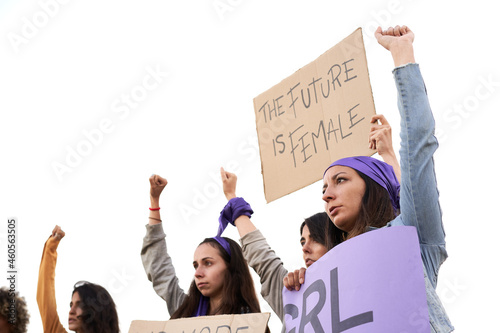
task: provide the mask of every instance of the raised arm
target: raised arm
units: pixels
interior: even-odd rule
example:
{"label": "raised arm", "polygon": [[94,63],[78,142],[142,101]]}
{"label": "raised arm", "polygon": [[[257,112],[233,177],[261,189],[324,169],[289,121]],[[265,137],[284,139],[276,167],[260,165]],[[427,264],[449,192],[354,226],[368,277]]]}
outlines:
{"label": "raised arm", "polygon": [[[283,303],[282,298],[283,278],[287,273],[280,258],[275,253],[271,248],[262,234],[251,221],[249,217],[245,215],[241,215],[235,219],[234,223],[239,232],[243,255],[249,266],[253,268],[260,278],[261,288],[261,294],[282,322],[283,320]],[[221,177],[223,184],[224,193],[228,201],[236,197],[236,187],[237,179],[236,175],[228,172],[221,168]]]}
{"label": "raised arm", "polygon": [[57,248],[61,239],[66,235],[58,225],[53,230],[51,235],[45,243],[40,266],[37,289],[37,302],[42,321],[44,332],[51,332],[58,333],[67,332],[61,323],[57,311],[57,307],[55,295],[55,271],[57,260]]}
{"label": "raised arm", "polygon": [[146,235],[144,238],[141,253],[141,257],[148,279],[153,283],[153,287],[155,291],[160,297],[166,301],[169,313],[172,315],[182,303],[186,296],[183,290],[180,288],[178,279],[176,276],[171,257],[168,254],[162,222],[160,217],[159,208],[160,195],[167,184],[167,180],[157,175],[152,175],[149,180],[150,184],[150,193],[151,209],[149,215],[149,221],[146,227]]}
{"label": "raised arm", "polygon": [[396,67],[393,72],[398,94],[398,107],[401,118],[401,147],[400,152],[401,174],[401,189],[400,198],[401,214],[393,223],[413,226],[417,227],[421,248],[422,257],[430,280],[435,288],[437,281],[438,269],[447,256],[446,252],[437,185],[434,169],[433,155],[438,146],[437,140],[434,135],[435,123],[429,103],[426,88],[418,65],[414,63],[413,46],[414,34],[407,26],[393,28],[383,31],[379,28],[375,34],[380,44],[390,51]]}
{"label": "raised arm", "polygon": [[400,152],[401,174],[400,207],[401,214],[391,223],[395,225],[407,225],[417,227],[423,264],[430,324],[433,332],[452,332],[453,328],[435,290],[437,282],[439,268],[447,256],[439,200],[439,196],[434,168],[433,154],[439,145],[434,135],[435,123],[429,103],[426,88],[419,67],[415,62],[412,43],[414,39],[414,35],[408,27],[396,27],[383,31],[379,28],[375,34],[380,44],[390,51],[396,67],[393,72],[397,89],[398,107],[401,118],[401,143]]}

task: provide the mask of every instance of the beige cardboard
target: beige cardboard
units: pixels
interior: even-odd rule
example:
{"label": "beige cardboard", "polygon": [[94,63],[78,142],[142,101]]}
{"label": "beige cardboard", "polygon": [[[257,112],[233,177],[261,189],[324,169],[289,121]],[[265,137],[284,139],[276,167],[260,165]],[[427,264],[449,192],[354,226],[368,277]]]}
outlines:
{"label": "beige cardboard", "polygon": [[360,27],[344,40],[327,51],[314,61],[305,66],[270,89],[254,98],[254,105],[266,201],[270,202],[322,179],[323,173],[327,166],[339,158],[360,155],[371,156],[375,151],[368,149],[368,135],[370,127],[370,120],[375,111],[361,29]]}
{"label": "beige cardboard", "polygon": [[207,316],[178,319],[174,319],[166,321],[150,321],[136,320],[132,321],[129,331],[129,333],[184,333],[206,333],[210,332],[227,333],[264,333],[271,313],[250,313],[252,314]]}

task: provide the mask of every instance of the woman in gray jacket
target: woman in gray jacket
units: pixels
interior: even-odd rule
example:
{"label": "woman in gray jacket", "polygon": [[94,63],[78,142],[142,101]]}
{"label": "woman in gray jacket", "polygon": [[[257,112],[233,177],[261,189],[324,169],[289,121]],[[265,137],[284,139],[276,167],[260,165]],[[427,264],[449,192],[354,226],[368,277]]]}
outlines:
{"label": "woman in gray jacket", "polygon": [[199,244],[194,254],[193,264],[194,270],[194,277],[187,295],[180,287],[178,278],[175,273],[171,258],[168,254],[160,213],[159,201],[161,192],[167,184],[167,180],[157,175],[153,175],[150,179],[150,196],[151,202],[149,222],[146,226],[147,233],[144,239],[141,256],[146,273],[157,294],[165,300],[172,319],[210,315],[256,313],[261,311],[251,275],[239,245],[231,239],[219,236],[223,230],[215,237],[207,238]]}

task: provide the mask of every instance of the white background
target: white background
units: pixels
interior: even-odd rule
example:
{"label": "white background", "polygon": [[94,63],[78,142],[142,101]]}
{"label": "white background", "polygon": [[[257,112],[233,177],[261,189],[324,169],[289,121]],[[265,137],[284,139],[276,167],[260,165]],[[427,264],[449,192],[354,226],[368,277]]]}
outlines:
{"label": "white background", "polygon": [[[0,66],[0,149],[1,163],[0,218],[5,222],[0,228],[0,258],[7,262],[6,245],[7,217],[18,218],[18,289],[27,300],[31,317],[29,332],[42,332],[41,321],[36,303],[37,276],[43,245],[56,223],[67,232],[60,245],[56,277],[58,311],[65,328],[73,284],[82,279],[103,285],[110,291],[117,305],[122,332],[127,332],[132,319],[168,320],[166,304],[157,296],[146,277],[139,255],[149,211],[149,176],[156,172],[170,181],[161,199],[162,213],[169,249],[182,285],[186,291],[194,273],[191,265],[193,250],[203,238],[216,234],[218,214],[226,202],[217,179],[220,165],[239,175],[238,194],[250,202],[255,212],[252,219],[290,270],[302,266],[298,227],[304,218],[322,210],[321,181],[267,205],[265,201],[256,138],[253,98],[313,60],[355,30],[362,26],[376,110],[392,123],[395,148],[399,145],[398,117],[390,54],[376,43],[372,33],[377,25],[408,24],[416,34],[415,51],[427,86],[441,145],[435,157],[449,255],[440,272],[438,290],[457,332],[491,332],[498,313],[498,272],[495,268],[499,252],[498,179],[496,139],[498,130],[500,81],[497,12],[492,1],[478,0],[472,2],[450,1],[246,1],[242,0],[200,1],[21,1],[3,0],[0,6],[1,29]],[[156,88],[138,95],[149,68],[166,74]],[[66,164],[70,149],[87,152],[59,177],[52,166],[56,163]],[[95,144],[90,144],[84,133],[94,133],[107,118],[109,132],[94,136]],[[121,98],[134,92],[142,100],[125,109]],[[282,328],[274,313],[269,326],[276,333]],[[236,229],[228,229],[225,235],[238,240]],[[224,12],[213,7],[217,3],[228,6]],[[273,312],[262,299],[262,310]],[[257,291],[261,288],[254,274]]]}

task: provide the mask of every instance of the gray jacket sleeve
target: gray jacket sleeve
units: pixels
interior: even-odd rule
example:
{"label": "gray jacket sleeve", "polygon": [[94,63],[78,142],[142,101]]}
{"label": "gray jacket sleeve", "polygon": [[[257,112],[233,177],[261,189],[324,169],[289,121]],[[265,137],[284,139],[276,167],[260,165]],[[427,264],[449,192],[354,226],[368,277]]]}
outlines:
{"label": "gray jacket sleeve", "polygon": [[173,267],[171,258],[168,254],[165,238],[166,236],[163,230],[162,223],[154,225],[146,225],[146,235],[144,238],[141,253],[142,262],[148,278],[153,284],[153,288],[160,297],[166,301],[170,316],[177,310],[184,300],[186,295],[180,286]]}
{"label": "gray jacket sleeve", "polygon": [[249,266],[253,268],[260,278],[261,288],[261,294],[283,323],[283,301],[282,297],[283,283],[283,279],[289,272],[285,269],[281,260],[270,247],[260,231],[256,230],[247,234],[240,239],[244,256]]}

